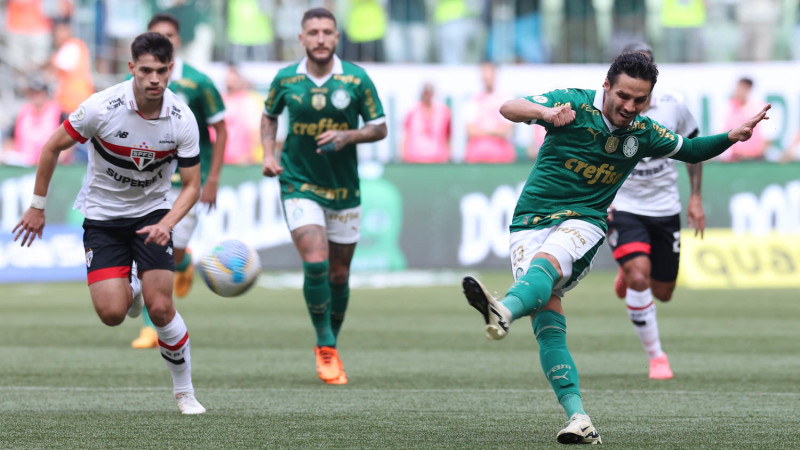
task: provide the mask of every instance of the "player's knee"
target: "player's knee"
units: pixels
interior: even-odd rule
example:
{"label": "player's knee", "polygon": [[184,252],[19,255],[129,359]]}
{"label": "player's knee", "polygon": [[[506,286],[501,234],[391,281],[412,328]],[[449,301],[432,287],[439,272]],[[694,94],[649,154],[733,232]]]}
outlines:
{"label": "player's knee", "polygon": [[175,310],[174,305],[170,302],[161,301],[157,302],[152,302],[148,306],[148,313],[151,320],[156,326],[162,327],[167,325],[175,315]]}
{"label": "player's knee", "polygon": [[626,282],[629,288],[638,291],[644,291],[650,287],[650,281],[648,277],[643,273],[638,271],[630,271],[626,276]]}
{"label": "player's knee", "polygon": [[97,313],[102,323],[108,326],[116,326],[121,324],[124,320],[126,316],[126,311],[118,311],[111,309],[107,309],[103,310],[98,310]]}
{"label": "player's knee", "polygon": [[674,288],[657,288],[653,287],[653,296],[659,300],[663,302],[667,302],[667,301],[671,300]]}
{"label": "player's knee", "polygon": [[342,285],[348,282],[350,272],[348,268],[344,267],[332,267],[329,274],[329,280],[331,284]]}

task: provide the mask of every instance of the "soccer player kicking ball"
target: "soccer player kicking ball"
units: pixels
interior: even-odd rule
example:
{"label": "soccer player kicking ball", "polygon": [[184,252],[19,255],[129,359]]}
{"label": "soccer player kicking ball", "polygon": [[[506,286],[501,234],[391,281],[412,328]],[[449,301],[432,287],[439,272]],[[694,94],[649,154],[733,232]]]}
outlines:
{"label": "soccer player kicking ball", "polygon": [[[190,343],[186,325],[174,307],[172,298],[173,268],[171,230],[197,201],[200,194],[200,174],[197,124],[187,105],[166,88],[173,65],[173,46],[167,38],[157,33],[146,33],[136,37],[131,46],[132,60],[127,64],[133,78],[91,96],[55,131],[43,148],[37,171],[31,206],[14,229],[14,240],[22,238],[21,245],[31,245],[37,236],[41,238],[45,222],[46,195],[60,152],[80,142],[91,140],[94,151],[90,153],[86,179],[74,205],[84,216],[84,241],[90,295],[95,309],[102,322],[109,326],[119,325],[127,315],[134,317],[140,315],[144,302],[156,327],[160,352],[173,378],[173,392],[182,414],[201,414],[207,410],[195,399],[191,375]],[[175,159],[182,182],[181,193],[172,205],[167,199]],[[134,260],[139,273],[130,271]]]}
{"label": "soccer player kicking ball", "polygon": [[469,303],[481,313],[489,339],[501,339],[506,335],[513,321],[524,316],[532,316],[532,327],[538,343],[541,366],[568,418],[567,426],[557,433],[558,442],[566,444],[601,443],[601,437],[583,408],[577,369],[566,344],[566,324],[561,297],[588,273],[592,261],[606,234],[607,210],[621,184],[643,157],[665,157],[696,163],[716,156],[736,142],[749,139],[755,126],[766,117],[769,105],[741,126],[725,134],[685,139],[649,118],[638,115],[648,103],[658,75],[657,67],[650,58],[640,53],[623,53],[610,66],[602,90],[564,89],[506,102],[501,107],[501,115],[514,122],[536,123],[546,127],[547,134],[532,171],[520,195],[511,225],[510,252],[514,282],[503,299],[495,299],[479,281],[471,277],[464,277],[463,289]]}
{"label": "soccer player kicking ball", "polygon": [[[337,338],[343,322],[348,302],[350,265],[360,233],[361,211],[356,144],[377,141],[384,138],[387,132],[382,106],[372,81],[362,68],[339,59],[334,53],[339,36],[334,15],[324,8],[314,8],[305,12],[301,22],[300,43],[305,47],[307,56],[298,63],[281,69],[272,82],[261,123],[261,132],[264,151],[262,171],[265,176],[280,176],[281,193],[287,225],[303,263],[304,279],[303,293],[316,334],[315,354],[318,376],[328,384],[346,384],[348,380],[337,351]],[[279,115],[285,107],[289,110],[289,132],[279,160],[275,157],[275,141]],[[366,124],[358,129],[360,115]]]}

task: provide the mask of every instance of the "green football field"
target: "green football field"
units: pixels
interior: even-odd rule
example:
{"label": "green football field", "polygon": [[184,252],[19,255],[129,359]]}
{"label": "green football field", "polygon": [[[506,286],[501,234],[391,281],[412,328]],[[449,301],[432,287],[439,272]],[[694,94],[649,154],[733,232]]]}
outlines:
{"label": "green football field", "polygon": [[[257,287],[238,299],[219,299],[198,280],[189,296],[176,302],[190,330],[195,392],[209,413],[199,416],[180,416],[171,394],[171,378],[157,350],[134,350],[129,347],[142,322],[132,319],[113,329],[102,325],[92,309],[85,283],[0,285],[0,448],[313,448],[509,448],[558,447],[554,436],[567,420],[540,369],[536,343],[527,318],[515,322],[507,339],[495,343],[484,338],[482,319],[465,302],[459,285],[384,289],[354,289],[339,348],[351,383],[345,386],[327,386],[315,376],[312,331],[300,290]],[[569,345],[580,372],[584,404],[606,445],[622,448],[660,447],[800,448],[800,296],[793,290],[745,291],[677,291],[673,301],[658,308],[662,340],[676,375],[672,381],[652,381],[647,378],[647,358],[625,313],[624,303],[612,295],[612,272],[591,273],[565,300]],[[479,276],[491,290],[504,292],[511,280],[507,273],[484,273]]]}

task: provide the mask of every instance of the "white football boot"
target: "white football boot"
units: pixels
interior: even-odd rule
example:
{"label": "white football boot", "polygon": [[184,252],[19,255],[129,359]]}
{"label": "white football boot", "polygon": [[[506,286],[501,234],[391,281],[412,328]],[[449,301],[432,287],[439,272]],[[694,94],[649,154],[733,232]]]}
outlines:
{"label": "white football boot", "polygon": [[557,433],[557,441],[562,444],[602,444],[601,437],[593,425],[589,416],[585,414],[575,413],[568,422],[566,427]]}
{"label": "white football boot", "polygon": [[487,338],[493,340],[499,340],[506,336],[512,319],[510,311],[503,305],[496,300],[477,279],[469,276],[464,278],[462,283],[463,291],[470,305],[479,311],[483,316],[486,325],[485,328],[487,334]]}
{"label": "white football boot", "polygon": [[206,412],[206,410],[196,399],[193,393],[180,393],[175,396],[177,403],[177,405],[181,413],[187,415],[191,415],[202,414]]}

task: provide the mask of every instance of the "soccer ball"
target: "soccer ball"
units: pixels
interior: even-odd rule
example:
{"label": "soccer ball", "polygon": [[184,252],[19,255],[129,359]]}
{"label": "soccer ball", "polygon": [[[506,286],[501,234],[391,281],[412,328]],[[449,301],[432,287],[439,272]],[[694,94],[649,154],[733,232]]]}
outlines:
{"label": "soccer ball", "polygon": [[260,259],[256,251],[242,241],[235,239],[230,239],[219,242],[211,250],[200,262],[202,278],[211,290],[222,297],[231,297],[240,295],[249,289],[256,281],[261,271]]}

